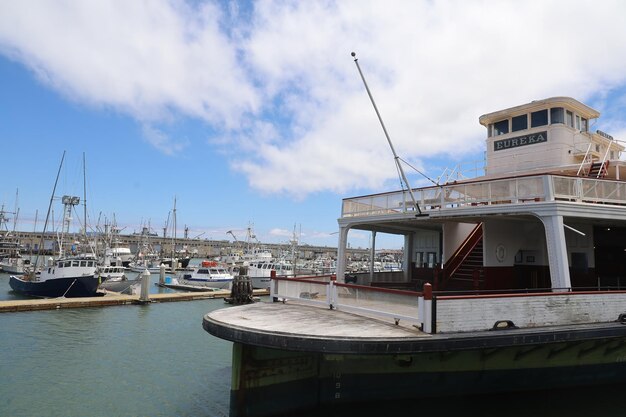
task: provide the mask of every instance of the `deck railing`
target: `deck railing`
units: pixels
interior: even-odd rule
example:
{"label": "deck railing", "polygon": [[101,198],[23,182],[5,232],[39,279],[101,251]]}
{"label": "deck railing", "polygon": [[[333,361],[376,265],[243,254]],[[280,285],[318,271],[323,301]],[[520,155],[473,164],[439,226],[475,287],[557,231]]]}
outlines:
{"label": "deck railing", "polygon": [[[626,205],[626,183],[612,180],[552,175],[536,175],[511,178],[476,181],[454,184],[412,190],[422,212],[445,209],[461,209],[474,206],[501,204],[513,204],[561,200],[581,202]],[[342,217],[379,216],[416,212],[416,208],[412,206],[408,190],[343,199]]]}
{"label": "deck railing", "polygon": [[504,328],[518,328],[615,322],[626,323],[626,291],[589,291],[520,293],[516,292],[491,294],[433,295],[431,284],[424,285],[424,292],[405,291],[339,283],[328,276],[321,280],[312,278],[272,278],[271,296],[274,301],[294,301],[342,311],[346,311],[368,317],[392,321],[398,324],[402,321],[414,324],[426,333],[440,333],[482,331],[492,329],[502,329],[499,324],[505,324]]}
{"label": "deck railing", "polygon": [[396,324],[401,320],[422,326],[425,312],[423,293],[418,292],[388,289],[350,284],[339,283],[333,280],[329,276],[320,281],[319,277],[303,278],[284,278],[278,277],[272,278],[271,293],[272,299],[276,301],[296,300],[301,303],[323,306],[342,311],[347,311],[367,316],[393,320]]}

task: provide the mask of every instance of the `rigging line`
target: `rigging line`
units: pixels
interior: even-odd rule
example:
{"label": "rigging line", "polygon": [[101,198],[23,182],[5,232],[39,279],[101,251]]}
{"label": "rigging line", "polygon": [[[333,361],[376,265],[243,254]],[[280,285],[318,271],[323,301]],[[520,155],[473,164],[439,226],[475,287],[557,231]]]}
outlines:
{"label": "rigging line", "polygon": [[432,179],[405,160],[401,158],[399,158],[399,159],[411,168],[427,179],[435,185],[438,186],[440,186],[440,184]]}

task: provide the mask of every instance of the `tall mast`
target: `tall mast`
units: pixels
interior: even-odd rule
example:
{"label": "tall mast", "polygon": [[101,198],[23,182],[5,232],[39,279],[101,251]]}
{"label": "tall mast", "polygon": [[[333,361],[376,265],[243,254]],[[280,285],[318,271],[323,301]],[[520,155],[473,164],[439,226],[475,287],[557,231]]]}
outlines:
{"label": "tall mast", "polygon": [[400,158],[398,157],[383,121],[370,90],[359,65],[355,52],[350,53],[354,59],[354,60],[369,97],[371,101],[378,118],[387,140],[393,154],[395,163],[397,168],[400,173],[402,180],[406,185],[411,198],[412,202],[418,213],[419,214],[423,214],[422,213],[416,200],[411,187],[402,167],[400,162]]}
{"label": "tall mast", "polygon": [[86,169],[85,154],[83,151],[83,207],[84,211],[83,230],[83,236],[85,244],[87,244],[87,233],[86,229],[87,225],[87,217],[86,194]]}
{"label": "tall mast", "polygon": [[34,267],[32,273],[33,277],[38,264],[39,255],[42,250],[44,250],[44,237],[47,227],[54,197],[59,178],[63,163],[65,154],[64,150],[62,157],[58,170],[53,189],[52,193],[50,198],[49,205],[45,221],[43,230],[41,236],[40,244],[35,261]]}

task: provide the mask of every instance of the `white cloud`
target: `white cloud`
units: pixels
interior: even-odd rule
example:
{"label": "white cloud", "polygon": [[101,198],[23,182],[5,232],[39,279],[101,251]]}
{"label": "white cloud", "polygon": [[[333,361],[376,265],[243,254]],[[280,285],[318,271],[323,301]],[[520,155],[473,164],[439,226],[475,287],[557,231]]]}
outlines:
{"label": "white cloud", "polygon": [[150,125],[145,124],[142,129],[143,135],[146,141],[166,155],[175,155],[183,151],[189,144],[189,140],[175,140],[162,131]]}
{"label": "white cloud", "polygon": [[604,99],[626,82],[625,3],[619,0],[596,2],[584,0],[524,1],[317,1],[311,2],[263,1],[242,5],[232,2],[222,9],[217,2],[188,3],[174,1],[4,2],[0,3],[0,51],[32,69],[43,82],[73,100],[116,109],[136,117],[145,128],[147,140],[165,153],[171,147],[157,124],[187,117],[207,122],[216,133],[209,142],[231,156],[231,167],[245,175],[252,187],[270,193],[286,193],[298,198],[328,190],[339,193],[356,189],[378,189],[397,178],[390,151],[349,53],[354,49],[399,155],[420,169],[444,158],[454,163],[482,150],[485,131],[477,122],[481,114],[551,96],[567,94],[605,111],[606,124],[624,133],[621,115],[603,107]]}

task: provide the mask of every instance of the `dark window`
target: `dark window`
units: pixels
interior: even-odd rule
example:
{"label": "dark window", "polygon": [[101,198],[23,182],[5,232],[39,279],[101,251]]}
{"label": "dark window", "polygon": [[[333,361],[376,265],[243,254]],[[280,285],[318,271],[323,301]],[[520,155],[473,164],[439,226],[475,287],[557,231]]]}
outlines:
{"label": "dark window", "polygon": [[508,119],[504,120],[494,123],[494,136],[496,136],[504,134],[509,133],[509,130]]}
{"label": "dark window", "polygon": [[583,118],[581,118],[581,126],[580,130],[584,132],[586,132],[588,129],[588,124],[587,119]]}
{"label": "dark window", "polygon": [[523,115],[515,117],[512,118],[512,130],[513,132],[527,129],[528,127],[528,118],[526,114]]}
{"label": "dark window", "polygon": [[548,113],[547,109],[531,113],[531,127],[535,127],[547,125],[548,123]]}
{"label": "dark window", "polygon": [[560,107],[556,107],[558,108],[551,108],[550,111],[550,123],[553,124],[563,124],[564,122],[564,109]]}

